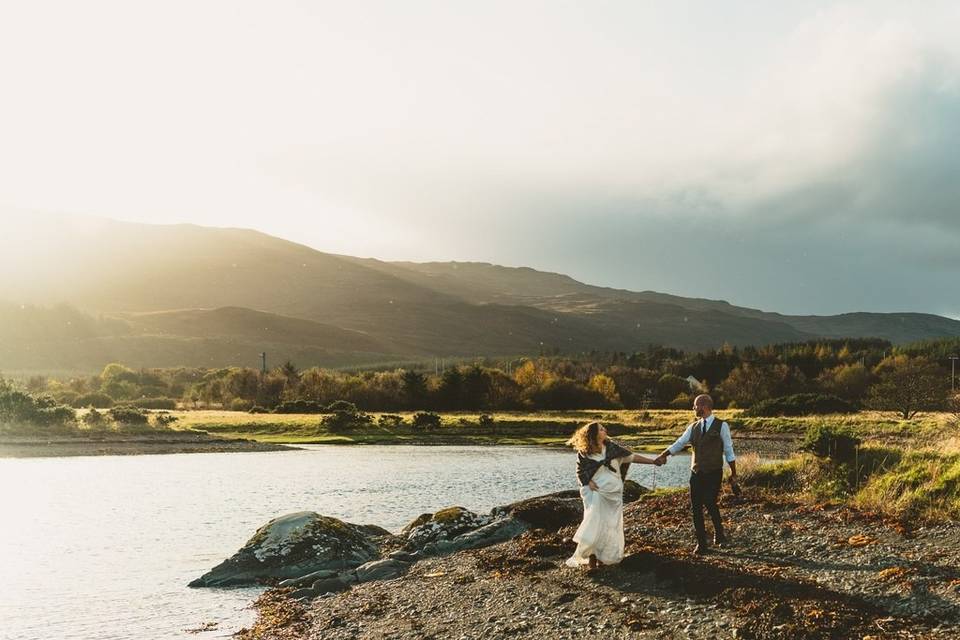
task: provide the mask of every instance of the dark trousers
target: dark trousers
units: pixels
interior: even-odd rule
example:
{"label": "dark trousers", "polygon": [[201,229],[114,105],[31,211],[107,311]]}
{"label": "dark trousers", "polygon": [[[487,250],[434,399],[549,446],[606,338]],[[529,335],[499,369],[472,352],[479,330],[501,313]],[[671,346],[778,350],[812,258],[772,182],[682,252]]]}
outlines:
{"label": "dark trousers", "polygon": [[711,518],[716,536],[723,537],[724,533],[717,501],[721,487],[723,471],[722,470],[707,472],[691,472],[690,481],[690,492],[693,521],[696,533],[697,541],[705,544],[707,540],[703,512],[704,506]]}

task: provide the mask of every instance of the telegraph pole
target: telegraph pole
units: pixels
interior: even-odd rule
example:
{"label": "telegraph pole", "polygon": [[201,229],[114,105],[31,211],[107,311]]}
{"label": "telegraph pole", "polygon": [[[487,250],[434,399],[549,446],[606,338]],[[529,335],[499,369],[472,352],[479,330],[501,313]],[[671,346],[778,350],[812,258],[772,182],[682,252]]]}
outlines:
{"label": "telegraph pole", "polygon": [[261,373],[266,374],[267,370],[266,361],[266,352],[260,352],[259,356],[261,360]]}

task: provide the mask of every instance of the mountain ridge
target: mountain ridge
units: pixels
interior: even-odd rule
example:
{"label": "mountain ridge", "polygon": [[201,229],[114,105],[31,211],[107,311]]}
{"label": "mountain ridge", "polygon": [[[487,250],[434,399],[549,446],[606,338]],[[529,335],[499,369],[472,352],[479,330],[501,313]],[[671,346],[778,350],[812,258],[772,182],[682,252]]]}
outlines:
{"label": "mountain ridge", "polygon": [[[193,339],[217,356],[197,358],[222,365],[248,363],[247,351],[301,348],[302,365],[338,366],[418,358],[534,355],[545,352],[574,354],[587,351],[634,351],[653,343],[698,351],[721,346],[805,341],[820,338],[880,337],[898,343],[960,335],[960,321],[930,314],[853,312],[826,316],[794,316],[733,305],[727,301],[590,285],[561,273],[482,262],[393,262],[321,252],[306,245],[254,230],[193,225],[151,225],[105,220],[86,225],[73,219],[41,225],[22,224],[0,239],[0,267],[13,276],[0,281],[0,300],[13,301],[0,316],[0,354],[29,365],[29,354],[43,352],[41,336],[16,348],[10,341],[17,332],[16,306],[65,304],[113,324],[70,320],[109,329],[107,334],[55,338],[57,321],[49,314],[38,323],[51,335],[45,342],[96,340],[106,354],[133,354],[131,365],[152,366],[151,360],[170,362],[171,344]],[[95,368],[92,349],[83,348],[89,366]],[[190,360],[188,348],[171,350]]]}

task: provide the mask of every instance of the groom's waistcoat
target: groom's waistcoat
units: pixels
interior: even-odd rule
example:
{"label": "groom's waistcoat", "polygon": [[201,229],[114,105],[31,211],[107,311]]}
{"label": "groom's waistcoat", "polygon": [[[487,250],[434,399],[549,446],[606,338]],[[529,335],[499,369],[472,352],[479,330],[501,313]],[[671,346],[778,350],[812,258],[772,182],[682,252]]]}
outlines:
{"label": "groom's waistcoat", "polygon": [[715,472],[723,469],[723,443],[720,435],[722,421],[716,417],[705,434],[701,433],[704,420],[699,420],[694,424],[689,443],[693,450],[691,461],[691,469],[695,472]]}

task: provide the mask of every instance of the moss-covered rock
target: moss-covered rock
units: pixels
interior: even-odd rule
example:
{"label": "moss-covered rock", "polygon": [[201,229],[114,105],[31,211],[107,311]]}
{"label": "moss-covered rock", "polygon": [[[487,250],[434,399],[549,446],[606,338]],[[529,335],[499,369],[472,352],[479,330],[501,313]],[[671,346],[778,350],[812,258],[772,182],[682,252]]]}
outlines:
{"label": "moss-covered rock", "polygon": [[298,512],[274,519],[259,529],[236,554],[191,583],[190,587],[249,585],[275,579],[295,578],[317,571],[350,569],[379,558],[381,545],[393,537],[387,530],[371,525],[356,525],[312,512]]}
{"label": "moss-covered rock", "polygon": [[[408,529],[406,535],[408,548],[420,549],[429,543],[441,540],[449,540],[465,533],[489,524],[492,520],[491,516],[479,515],[462,507],[456,506],[438,511],[428,519]],[[417,520],[422,520],[423,516]]]}

